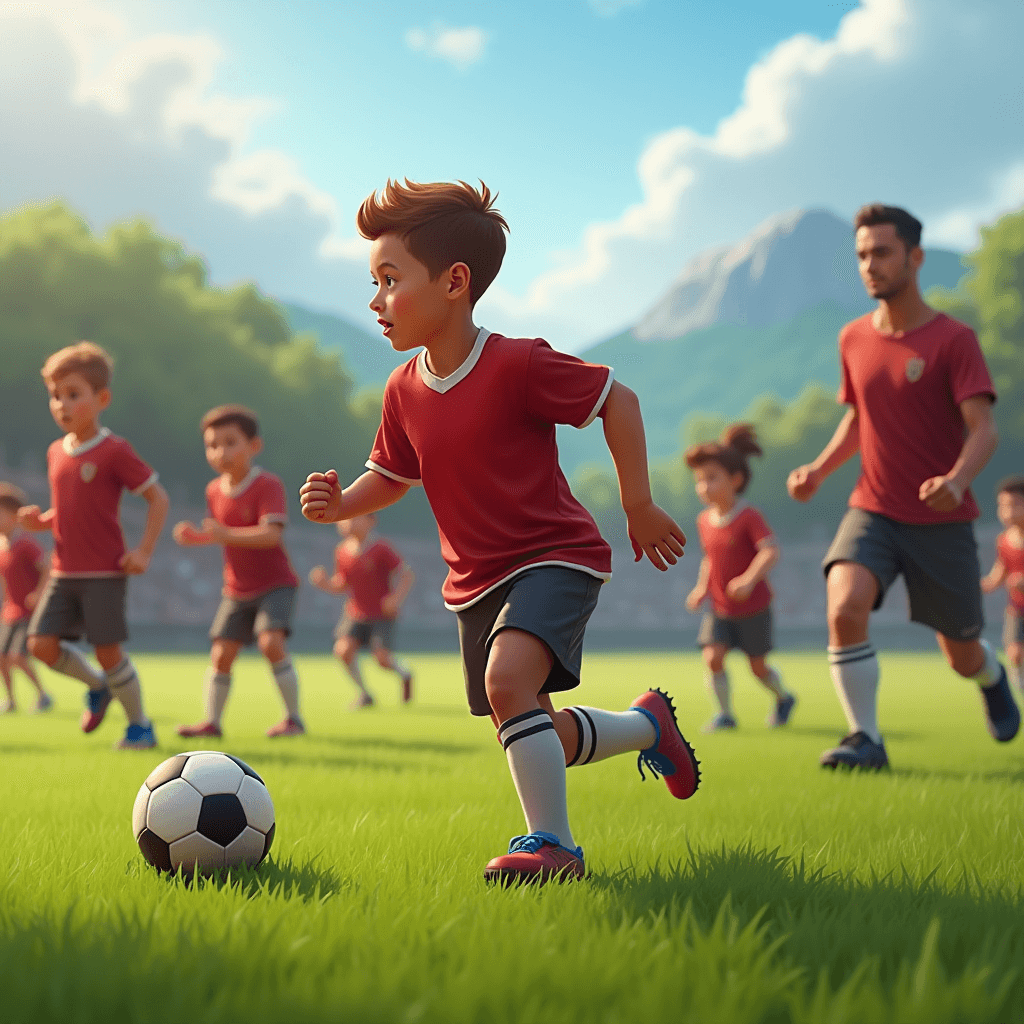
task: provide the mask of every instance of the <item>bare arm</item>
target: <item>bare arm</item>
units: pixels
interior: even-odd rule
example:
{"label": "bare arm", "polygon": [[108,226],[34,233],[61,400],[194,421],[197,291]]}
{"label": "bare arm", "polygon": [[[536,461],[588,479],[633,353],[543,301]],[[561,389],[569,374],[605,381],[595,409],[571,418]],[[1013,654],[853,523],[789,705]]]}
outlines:
{"label": "bare arm", "polygon": [[726,586],[727,594],[735,600],[742,601],[750,597],[758,583],[767,577],[772,568],[778,563],[780,555],[778,546],[773,541],[762,545],[748,567],[743,573],[729,581]]}
{"label": "bare arm", "polygon": [[308,578],[310,583],[315,587],[327,593],[334,595],[340,595],[346,592],[348,588],[346,582],[345,577],[339,574],[330,575],[324,566],[319,565],[311,569]]}
{"label": "bare arm", "polygon": [[652,499],[649,477],[645,435],[639,402],[634,392],[615,381],[599,414],[603,421],[605,438],[616,469],[622,506],[627,518],[629,534],[637,562],[645,552],[653,565],[662,571],[682,557],[686,538],[680,527]]}
{"label": "bare arm", "polygon": [[860,448],[858,416],[856,408],[850,407],[838,425],[831,439],[816,459],[812,463],[793,469],[787,480],[787,488],[792,498],[802,502],[810,500],[825,479],[850,459]]}
{"label": "bare arm", "polygon": [[147,570],[160,533],[166,520],[170,504],[167,493],[159,483],[154,482],[141,495],[148,504],[146,521],[142,538],[137,546],[121,557],[121,567],[128,575],[141,574]]}
{"label": "bare arm", "polygon": [[956,509],[960,504],[967,489],[992,456],[998,445],[998,432],[994,418],[991,399],[984,394],[964,400],[959,406],[967,429],[967,433],[960,455],[951,470],[944,476],[930,478],[922,483],[919,492],[919,498],[935,511],[947,512]]}
{"label": "bare arm", "polygon": [[693,589],[686,599],[686,606],[689,611],[695,612],[707,596],[710,573],[710,561],[705,555],[700,564],[697,581]]}
{"label": "bare arm", "polygon": [[396,585],[382,600],[381,605],[386,614],[393,616],[398,613],[409,594],[415,581],[415,574],[409,566],[404,563],[396,570],[398,577]]}
{"label": "bare arm", "polygon": [[27,609],[32,610],[34,609],[48,582],[50,575],[50,557],[44,557],[37,566],[39,570],[40,574],[37,584],[30,593],[25,596],[25,605]]}
{"label": "bare arm", "polygon": [[227,527],[212,518],[205,518],[200,531],[203,537],[208,538],[206,542],[229,546],[256,549],[268,549],[280,546],[284,524],[277,522],[267,522],[245,527]]}
{"label": "bare arm", "polygon": [[991,593],[998,589],[1006,581],[1009,574],[1007,568],[1000,558],[997,558],[989,573],[981,579],[981,588],[984,593]]}
{"label": "bare arm", "polygon": [[56,511],[52,508],[42,512],[37,505],[22,506],[18,511],[17,520],[19,526],[32,532],[45,532],[51,530]]}
{"label": "bare arm", "polygon": [[300,499],[303,515],[312,522],[330,523],[378,511],[399,501],[407,492],[410,486],[391,479],[375,471],[367,471],[346,488],[341,489],[336,470],[330,470],[325,473],[311,473],[300,490]]}

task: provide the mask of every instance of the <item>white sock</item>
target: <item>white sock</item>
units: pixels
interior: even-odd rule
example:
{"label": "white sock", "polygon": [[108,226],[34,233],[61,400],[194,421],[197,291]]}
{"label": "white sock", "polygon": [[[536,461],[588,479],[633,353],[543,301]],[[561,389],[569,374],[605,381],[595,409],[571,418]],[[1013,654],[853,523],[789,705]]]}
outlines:
{"label": "white sock", "polygon": [[289,717],[298,722],[303,722],[299,711],[298,690],[298,681],[291,658],[287,655],[282,660],[271,665],[275,682],[281,694]]}
{"label": "white sock", "polygon": [[560,844],[572,850],[576,849],[567,817],[566,770],[564,753],[550,716],[540,708],[506,720],[499,728],[498,734],[504,746],[511,773],[523,811],[529,833],[543,831],[558,836]]}
{"label": "white sock", "polygon": [[655,730],[650,720],[640,711],[633,709],[618,713],[589,707],[576,706],[565,709],[575,721],[579,738],[574,756],[567,763],[567,767],[596,762],[622,753],[643,750],[653,745],[655,741]]}
{"label": "white sock", "polygon": [[103,689],[107,685],[105,676],[95,671],[78,650],[67,642],[60,641],[60,653],[57,660],[52,667],[54,671],[76,679],[84,683],[91,689]]}
{"label": "white sock", "polygon": [[112,694],[122,705],[129,723],[133,725],[148,725],[148,720],[144,714],[140,681],[133,664],[126,655],[119,664],[106,673],[106,680]]}
{"label": "white sock", "polygon": [[830,671],[836,691],[846,716],[850,732],[863,731],[876,743],[881,743],[877,722],[877,693],[879,678],[879,666],[876,653],[870,641],[843,647],[828,647],[828,656]]}
{"label": "white sock", "polygon": [[392,670],[399,674],[400,678],[404,680],[411,678],[411,673],[403,663],[392,655],[391,661],[392,663]]}
{"label": "white sock", "polygon": [[1014,688],[1021,690],[1021,666],[1008,661],[1007,664],[1007,670],[1010,681]]}
{"label": "white sock", "polygon": [[983,649],[985,657],[981,670],[971,678],[982,687],[986,687],[998,682],[1002,673],[1002,668],[996,656],[989,643],[985,640],[981,640],[980,643]]}
{"label": "white sock", "polygon": [[760,682],[775,696],[777,700],[782,700],[789,696],[788,692],[782,684],[781,676],[776,669],[772,667],[768,667],[768,673],[764,678],[758,677]]}
{"label": "white sock", "polygon": [[718,705],[721,713],[732,717],[730,684],[728,673],[724,671],[713,673],[709,671],[705,671],[705,680],[708,688]]}
{"label": "white sock", "polygon": [[220,727],[229,694],[232,678],[230,673],[218,672],[213,666],[209,666],[206,671],[205,684],[206,720]]}
{"label": "white sock", "polygon": [[341,662],[346,669],[351,678],[361,693],[367,697],[371,696],[364,683],[357,655],[350,664],[343,661]]}

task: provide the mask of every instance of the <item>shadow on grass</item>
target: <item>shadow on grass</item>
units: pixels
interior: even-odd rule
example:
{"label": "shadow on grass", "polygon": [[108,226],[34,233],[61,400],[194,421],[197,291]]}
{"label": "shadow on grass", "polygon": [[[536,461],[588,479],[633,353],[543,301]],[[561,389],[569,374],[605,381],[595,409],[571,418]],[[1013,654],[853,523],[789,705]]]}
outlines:
{"label": "shadow on grass", "polygon": [[[841,727],[833,728],[809,726],[791,726],[785,726],[784,733],[798,736],[809,736],[820,737],[828,741],[830,747],[836,745],[843,735]],[[897,741],[916,740],[922,738],[922,733],[886,729],[884,735],[885,741]]]}
{"label": "shadow on grass", "polygon": [[319,742],[346,748],[362,748],[401,753],[435,753],[444,755],[474,753],[484,749],[481,744],[450,743],[446,742],[422,740],[403,740],[386,737],[369,737],[365,736],[351,737],[326,736],[313,738]]}
{"label": "shadow on grass", "polygon": [[1001,768],[978,771],[967,769],[937,769],[897,767],[890,769],[891,775],[921,780],[936,779],[940,780],[998,782],[1024,783],[1024,758],[1014,757],[1014,764]]}

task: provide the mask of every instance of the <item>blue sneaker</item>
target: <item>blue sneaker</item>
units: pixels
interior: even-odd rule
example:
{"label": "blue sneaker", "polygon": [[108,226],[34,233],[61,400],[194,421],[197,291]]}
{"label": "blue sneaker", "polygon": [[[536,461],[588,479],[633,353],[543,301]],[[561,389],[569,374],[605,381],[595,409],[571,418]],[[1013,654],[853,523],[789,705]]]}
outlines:
{"label": "blue sneaker", "polygon": [[772,728],[778,728],[786,725],[797,702],[796,694],[790,694],[785,697],[777,701],[776,707],[766,720],[767,727]]}
{"label": "blue sneaker", "polygon": [[838,767],[853,769],[861,769],[879,771],[890,767],[883,741],[876,743],[864,731],[858,731],[844,737],[836,747],[823,753],[819,762],[822,767],[834,770]]}
{"label": "blue sneaker", "polygon": [[156,746],[156,739],[153,726],[150,722],[145,725],[137,724],[130,724],[127,728],[124,738],[116,744],[115,749],[135,749],[142,750],[151,749]]}
{"label": "blue sneaker", "polygon": [[1006,742],[1015,738],[1020,726],[1020,713],[1009,686],[1005,667],[1001,666],[1000,680],[986,687],[979,687],[983,698],[988,732],[999,742]]}
{"label": "blue sneaker", "polygon": [[83,713],[80,724],[83,732],[89,733],[95,730],[102,722],[112,699],[112,695],[105,685],[102,689],[88,689],[86,695],[86,709]]}
{"label": "blue sneaker", "polygon": [[733,716],[720,711],[702,727],[702,732],[707,733],[737,729],[738,725],[736,720]]}

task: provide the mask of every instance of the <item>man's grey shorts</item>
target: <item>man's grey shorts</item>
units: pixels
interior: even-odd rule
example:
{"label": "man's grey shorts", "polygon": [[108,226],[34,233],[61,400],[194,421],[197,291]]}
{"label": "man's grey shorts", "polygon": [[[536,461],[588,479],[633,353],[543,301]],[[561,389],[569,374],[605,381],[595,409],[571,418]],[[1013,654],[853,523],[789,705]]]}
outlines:
{"label": "man's grey shorts", "polygon": [[126,611],[127,578],[123,576],[111,577],[51,577],[31,618],[28,630],[29,635],[55,636],[68,640],[78,640],[83,636],[92,647],[108,646],[122,643],[128,639]]}
{"label": "man's grey shorts", "polygon": [[958,523],[927,525],[905,524],[878,514],[851,507],[844,517],[823,563],[826,578],[834,563],[846,561],[863,565],[873,573],[880,587],[874,609],[881,607],[886,592],[899,575],[903,575],[910,601],[910,620],[927,626],[951,640],[967,641],[979,638],[984,625],[978,554],[972,523]]}
{"label": "man's grey shorts", "polygon": [[1005,610],[1004,619],[1003,642],[1004,649],[1015,644],[1024,646],[1024,617],[1010,605]]}
{"label": "man's grey shorts", "polygon": [[554,663],[540,692],[547,693],[569,690],[579,685],[585,627],[596,606],[602,581],[581,570],[558,566],[540,566],[518,574],[457,615],[467,697],[471,713],[477,716],[488,716],[493,713],[486,694],[485,673],[491,644],[498,633],[507,628],[531,633],[545,643],[554,657]]}
{"label": "man's grey shorts", "polygon": [[335,639],[353,638],[360,647],[373,647],[375,640],[387,650],[392,650],[395,627],[395,619],[388,619],[358,620],[343,616],[335,630]]}
{"label": "man's grey shorts", "polygon": [[232,640],[245,646],[252,644],[261,633],[276,630],[283,631],[287,637],[291,632],[290,626],[297,587],[281,587],[247,600],[223,597],[215,616],[209,634],[211,640],[222,639]]}
{"label": "man's grey shorts", "polygon": [[727,650],[738,649],[750,657],[763,657],[773,649],[772,630],[772,616],[770,606],[753,615],[742,617],[721,617],[710,611],[705,613],[698,636],[697,645],[702,648],[714,645],[724,646]]}
{"label": "man's grey shorts", "polygon": [[0,623],[0,655],[15,657],[26,654],[26,643],[28,632],[29,617],[8,623]]}

